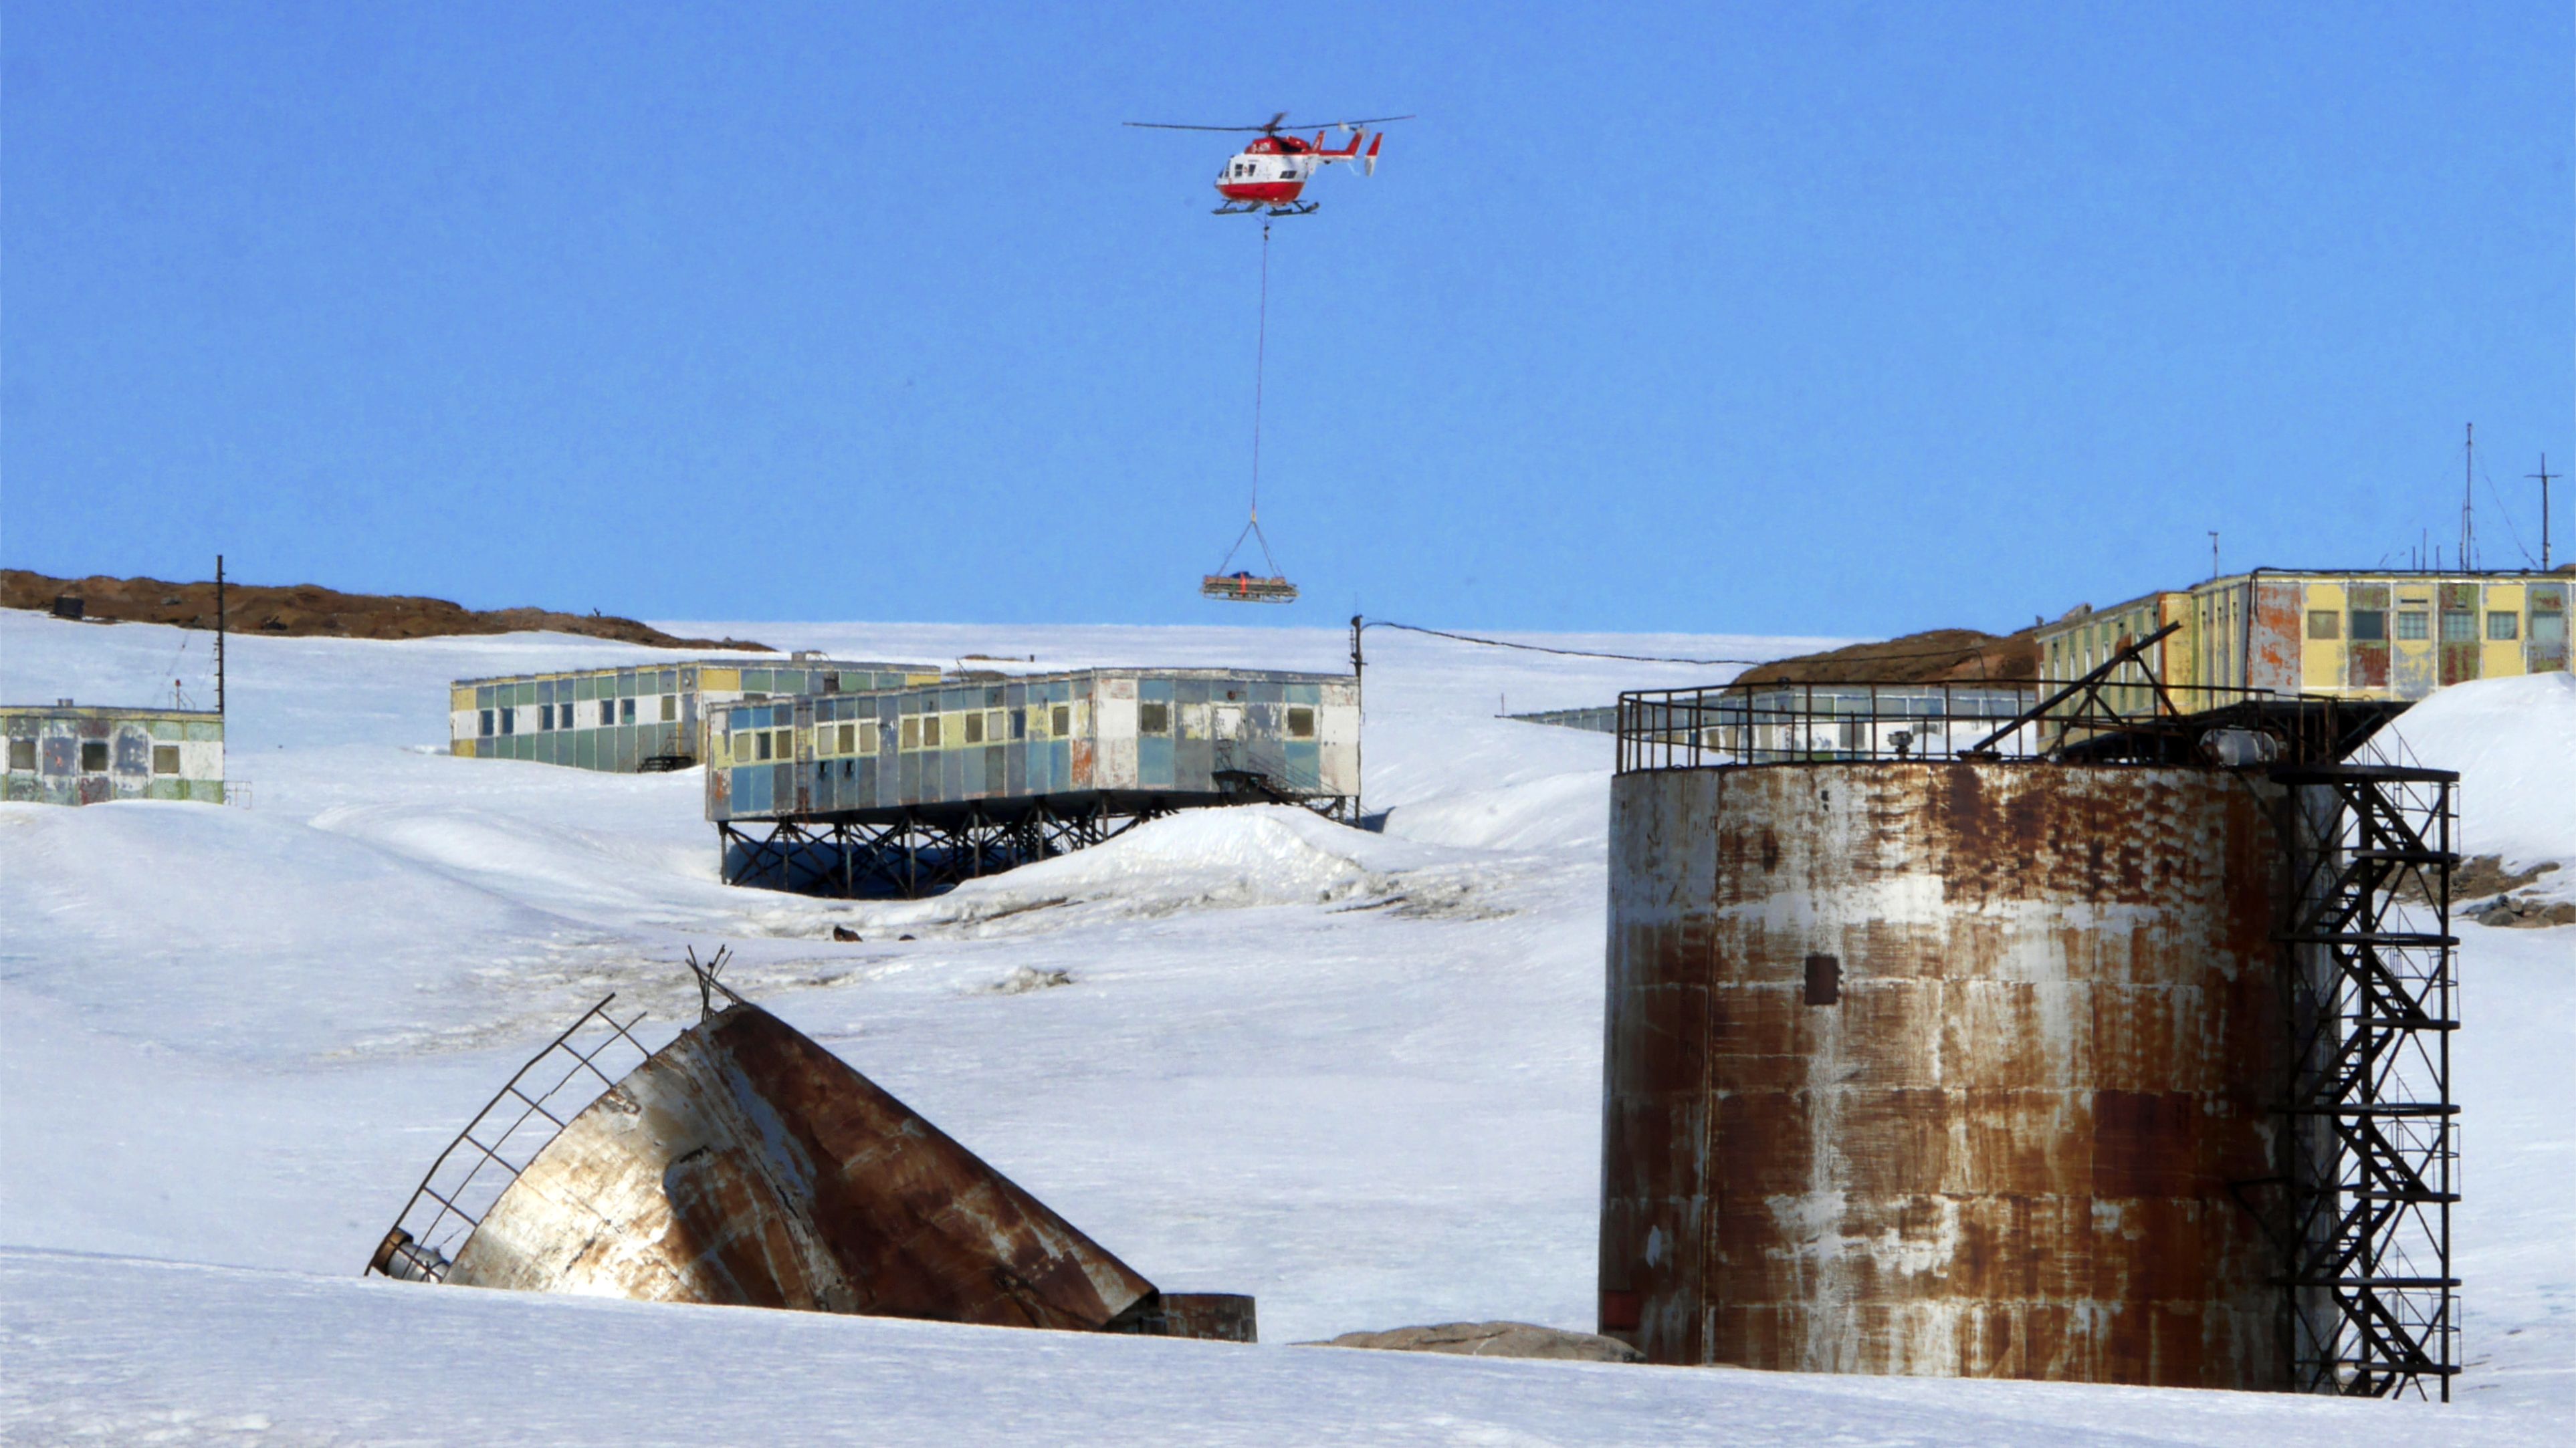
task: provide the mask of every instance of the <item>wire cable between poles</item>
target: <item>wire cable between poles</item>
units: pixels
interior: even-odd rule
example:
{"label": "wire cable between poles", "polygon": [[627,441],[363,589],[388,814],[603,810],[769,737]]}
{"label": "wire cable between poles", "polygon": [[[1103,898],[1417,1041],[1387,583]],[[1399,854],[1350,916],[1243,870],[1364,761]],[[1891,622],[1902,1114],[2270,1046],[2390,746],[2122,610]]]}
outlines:
{"label": "wire cable between poles", "polygon": [[1550,647],[1468,635],[1373,618],[1362,623],[1362,628],[1385,627],[1474,644],[1563,656],[1593,658],[1632,662],[1674,663],[1707,666],[1724,665],[1754,665],[1776,661],[1771,659],[1697,658],[1639,655]]}
{"label": "wire cable between poles", "polygon": [[[1379,619],[1362,620],[1361,628],[1385,627],[1473,644],[1563,656],[1606,659],[1629,662],[1686,664],[1706,666],[1727,665],[1750,666],[1782,662],[1816,662],[1821,656],[1794,655],[1764,659],[1649,656],[1544,646],[1462,634]],[[1949,657],[1963,660],[1982,651],[1974,646],[1965,648],[1945,648],[1874,655],[1864,662],[1874,663],[1886,661]]]}

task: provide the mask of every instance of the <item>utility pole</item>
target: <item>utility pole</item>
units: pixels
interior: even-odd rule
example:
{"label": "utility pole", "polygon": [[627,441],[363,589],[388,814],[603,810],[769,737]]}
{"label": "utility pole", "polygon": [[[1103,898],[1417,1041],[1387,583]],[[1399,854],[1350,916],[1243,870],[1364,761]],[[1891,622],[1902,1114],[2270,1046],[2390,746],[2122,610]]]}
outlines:
{"label": "utility pole", "polygon": [[2545,572],[2551,569],[2550,514],[2549,485],[2553,475],[2548,471],[2545,452],[2541,457],[2540,472],[2525,477],[2538,480],[2541,488],[2541,569]]}
{"label": "utility pole", "polygon": [[2474,424],[2469,422],[2466,426],[2464,446],[2464,488],[2458,556],[2460,571],[2467,572],[2473,568],[2473,537]]}
{"label": "utility pole", "polygon": [[1361,715],[1361,727],[1354,741],[1354,774],[1351,825],[1364,829],[1364,757],[1362,741],[1365,733],[1364,686],[1363,617],[1355,613],[1350,620],[1350,656],[1353,668],[1355,704]]}
{"label": "utility pole", "polygon": [[218,555],[215,581],[217,616],[216,624],[215,657],[217,676],[217,713],[221,719],[226,713],[225,678],[225,642],[226,628],[224,563],[222,555]]}

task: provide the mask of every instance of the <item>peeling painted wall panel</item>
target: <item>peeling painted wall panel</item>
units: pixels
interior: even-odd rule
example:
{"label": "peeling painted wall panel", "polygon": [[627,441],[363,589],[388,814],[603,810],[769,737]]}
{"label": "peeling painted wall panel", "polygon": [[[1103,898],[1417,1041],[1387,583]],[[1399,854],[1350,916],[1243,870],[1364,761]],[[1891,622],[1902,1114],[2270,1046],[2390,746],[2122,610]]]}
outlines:
{"label": "peeling painted wall panel", "polygon": [[[57,705],[49,706],[0,706],[0,734],[11,740],[0,796],[12,801],[82,805],[125,799],[194,800],[220,804],[225,797],[222,717],[209,712],[106,706]],[[160,757],[162,772],[155,773],[157,744],[173,751]]]}

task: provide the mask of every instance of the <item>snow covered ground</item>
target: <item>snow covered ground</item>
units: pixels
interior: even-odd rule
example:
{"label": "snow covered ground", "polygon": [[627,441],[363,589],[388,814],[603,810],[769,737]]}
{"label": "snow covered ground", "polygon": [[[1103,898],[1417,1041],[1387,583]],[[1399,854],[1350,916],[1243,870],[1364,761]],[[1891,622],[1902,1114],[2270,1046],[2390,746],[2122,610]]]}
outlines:
{"label": "snow covered ground", "polygon": [[[1633,1442],[1686,1434],[1900,1443],[2054,1440],[2230,1443],[2394,1430],[2435,1441],[2556,1441],[2576,1394],[2576,930],[2462,930],[2469,1200],[2459,1216],[2471,1369],[2451,1410],[2253,1396],[1413,1358],[1280,1346],[1350,1330],[1486,1317],[1591,1325],[1608,738],[1492,718],[1724,676],[1726,669],[1565,659],[1371,632],[1366,785],[1389,833],[1363,836],[1285,809],[1177,817],[1103,847],[918,903],[837,904],[721,887],[694,774],[634,778],[444,755],[446,680],[652,653],[560,635],[387,642],[242,637],[232,651],[232,775],[256,781],[253,810],[136,802],[72,810],[0,805],[0,1433],[12,1441],[878,1441],[907,1432],[1056,1441],[1144,1431],[1177,1441]],[[433,1153],[531,1049],[611,989],[673,1032],[695,1008],[678,955],[726,943],[746,991],[886,1085],[1166,1288],[1256,1293],[1265,1345],[1250,1349],[422,1289],[354,1278]],[[2468,685],[2408,716],[2415,754],[2463,769],[2470,849],[2576,862],[2576,681]],[[1340,630],[686,624],[854,657],[1347,667]],[[141,703],[203,665],[204,636],[0,612],[0,697]],[[1818,641],[1624,636],[1548,641],[1640,654],[1765,657]]]}

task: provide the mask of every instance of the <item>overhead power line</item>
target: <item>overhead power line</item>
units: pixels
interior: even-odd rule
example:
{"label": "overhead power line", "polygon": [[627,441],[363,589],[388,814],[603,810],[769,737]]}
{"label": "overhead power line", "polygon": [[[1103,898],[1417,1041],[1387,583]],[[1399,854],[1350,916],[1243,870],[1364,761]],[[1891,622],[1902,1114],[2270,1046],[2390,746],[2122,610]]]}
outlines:
{"label": "overhead power line", "polygon": [[[1478,645],[1574,657],[1595,658],[1628,662],[1684,664],[1702,666],[1744,665],[1750,666],[1787,661],[1783,659],[1703,658],[1673,656],[1651,656],[1545,646],[1462,634],[1380,619],[1363,621],[1361,627],[1386,627]],[[1966,657],[1982,652],[1982,645],[1873,655],[1870,661],[1941,657]]]}

